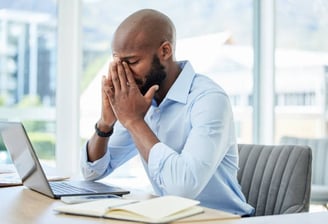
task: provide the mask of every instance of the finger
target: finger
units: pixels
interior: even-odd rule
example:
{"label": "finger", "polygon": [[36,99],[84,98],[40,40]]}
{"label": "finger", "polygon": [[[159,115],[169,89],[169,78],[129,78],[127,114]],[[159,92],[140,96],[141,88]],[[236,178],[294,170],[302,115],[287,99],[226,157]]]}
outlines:
{"label": "finger", "polygon": [[120,91],[120,83],[117,70],[117,62],[114,62],[111,67],[109,81],[110,79],[112,83],[114,88],[114,94],[115,92],[116,91]]}
{"label": "finger", "polygon": [[144,96],[148,102],[152,102],[151,101],[153,98],[156,92],[157,90],[158,92],[159,87],[158,85],[154,85],[150,88],[149,89]]}
{"label": "finger", "polygon": [[114,88],[111,80],[107,78],[104,76],[103,75],[102,86],[103,84],[103,89],[104,93],[108,96],[113,96],[114,94]]}
{"label": "finger", "polygon": [[110,75],[110,73],[113,62],[110,62],[108,68],[107,75],[107,79]]}
{"label": "finger", "polygon": [[101,87],[103,88],[101,88],[103,99],[104,97],[105,93],[106,95],[105,90],[105,81],[106,77],[104,76],[102,76]]}
{"label": "finger", "polygon": [[128,86],[126,75],[125,70],[122,64],[122,63],[119,62],[117,65],[117,70],[119,78],[121,89],[123,91],[127,92],[129,87]]}
{"label": "finger", "polygon": [[114,65],[115,67],[114,62],[111,62],[108,72],[107,78],[106,79],[106,83],[109,89],[109,92],[112,94],[114,94],[114,87],[111,76],[110,73],[111,75],[111,70]]}
{"label": "finger", "polygon": [[134,87],[138,87],[137,86],[133,77],[133,75],[131,71],[131,70],[126,62],[122,62],[123,67],[126,75],[127,81],[128,84],[130,88]]}

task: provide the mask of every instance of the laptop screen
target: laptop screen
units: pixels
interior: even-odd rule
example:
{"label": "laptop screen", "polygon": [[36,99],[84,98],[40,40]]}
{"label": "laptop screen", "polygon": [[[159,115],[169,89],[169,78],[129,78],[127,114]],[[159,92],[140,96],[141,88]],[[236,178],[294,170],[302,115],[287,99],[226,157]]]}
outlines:
{"label": "laptop screen", "polygon": [[[65,195],[108,194],[122,195],[130,193],[128,191],[114,186],[92,181],[65,181],[60,184],[59,182],[51,182],[51,184],[54,188],[52,189],[42,168],[22,123],[18,122],[0,122],[0,131],[3,141],[22,180],[24,186],[39,192],[53,198],[59,198]],[[61,191],[65,188],[59,188],[60,186],[66,188],[65,192]]]}
{"label": "laptop screen", "polygon": [[18,173],[21,178],[24,185],[39,192],[47,195],[53,197],[53,194],[51,190],[45,174],[33,149],[31,143],[23,126],[20,122],[0,122],[0,132],[4,143],[7,149],[16,168]]}

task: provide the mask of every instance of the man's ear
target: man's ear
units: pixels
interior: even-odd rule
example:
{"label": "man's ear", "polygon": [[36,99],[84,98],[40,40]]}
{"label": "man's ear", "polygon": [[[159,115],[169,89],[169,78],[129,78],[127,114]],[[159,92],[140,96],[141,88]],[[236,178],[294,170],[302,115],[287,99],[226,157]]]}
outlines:
{"label": "man's ear", "polygon": [[162,43],[159,49],[159,57],[164,60],[166,60],[172,56],[173,52],[172,45],[169,41],[166,41]]}

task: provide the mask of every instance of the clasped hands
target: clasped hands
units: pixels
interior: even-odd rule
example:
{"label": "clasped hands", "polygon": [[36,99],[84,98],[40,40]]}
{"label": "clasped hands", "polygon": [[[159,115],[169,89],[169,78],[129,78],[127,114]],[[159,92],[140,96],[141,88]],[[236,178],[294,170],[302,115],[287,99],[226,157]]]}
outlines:
{"label": "clasped hands", "polygon": [[[103,76],[102,85],[102,113],[101,122],[108,127],[112,127],[118,119],[122,125],[128,129],[132,125],[136,122],[144,121],[144,117],[151,104],[153,98],[155,93],[159,89],[158,85],[155,85],[150,88],[145,95],[142,95],[137,84],[133,75],[132,71],[129,66],[125,61],[113,61],[109,67],[109,71],[107,76]],[[141,78],[146,79],[146,76]]]}

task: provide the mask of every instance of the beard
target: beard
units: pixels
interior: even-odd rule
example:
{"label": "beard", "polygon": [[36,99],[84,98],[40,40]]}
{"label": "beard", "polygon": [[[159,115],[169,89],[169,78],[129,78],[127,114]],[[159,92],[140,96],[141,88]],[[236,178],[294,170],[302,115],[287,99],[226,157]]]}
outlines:
{"label": "beard", "polygon": [[140,80],[136,80],[136,83],[139,85],[143,85],[140,87],[140,91],[144,96],[149,89],[151,87],[154,85],[159,85],[159,87],[167,75],[165,71],[165,69],[163,65],[161,65],[159,58],[155,55],[154,55],[151,68],[148,74],[145,78],[145,82],[144,82]]}

